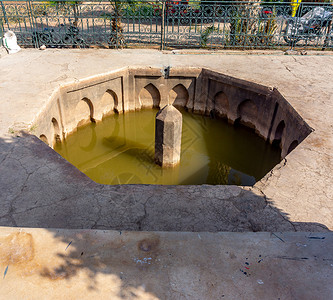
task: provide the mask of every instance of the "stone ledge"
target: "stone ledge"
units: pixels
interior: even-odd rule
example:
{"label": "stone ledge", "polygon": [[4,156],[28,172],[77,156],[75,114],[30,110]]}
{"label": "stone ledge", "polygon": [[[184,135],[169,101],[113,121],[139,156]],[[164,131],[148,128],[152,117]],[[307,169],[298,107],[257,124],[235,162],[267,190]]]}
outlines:
{"label": "stone ledge", "polygon": [[[209,68],[219,72],[268,86],[276,86],[315,131],[307,137],[297,149],[288,155],[284,161],[253,188],[252,192],[262,197],[262,204],[266,199],[276,209],[281,212],[275,220],[284,217],[288,230],[327,230],[333,228],[332,185],[333,181],[332,166],[332,135],[330,131],[332,116],[332,86],[327,84],[327,79],[332,77],[332,55],[318,56],[300,56],[296,57],[279,55],[256,56],[228,55],[185,55],[180,56],[145,50],[112,51],[106,50],[47,50],[43,52],[31,49],[24,49],[18,53],[1,59],[0,65],[4,71],[1,75],[2,108],[0,112],[0,128],[1,144],[0,159],[1,169],[6,171],[1,172],[1,202],[3,209],[1,224],[8,226],[21,226],[50,227],[57,225],[56,217],[61,216],[60,220],[63,227],[73,224],[80,228],[93,228],[100,219],[98,202],[94,195],[101,193],[102,197],[99,201],[104,205],[108,205],[110,199],[114,199],[114,208],[120,203],[131,205],[134,197],[116,193],[130,187],[113,187],[114,193],[107,187],[97,185],[80,175],[75,185],[66,175],[69,167],[64,168],[62,159],[58,157],[58,163],[48,164],[46,155],[36,151],[32,153],[24,137],[19,141],[7,135],[8,129],[14,123],[30,124],[39,111],[43,107],[55,88],[63,84],[105,72],[105,69],[118,69],[131,65],[138,67],[148,65],[157,68],[166,65],[177,67],[189,66]],[[133,206],[133,215],[139,212],[135,229],[145,228],[145,217],[144,205]],[[205,199],[217,200],[226,193],[222,187],[216,195],[216,187],[207,187],[205,191]],[[257,221],[251,228],[248,217],[244,227],[241,219],[236,216],[235,220],[241,224],[240,230],[258,230]],[[108,222],[99,224],[100,228],[115,228],[113,215],[107,215]],[[168,196],[174,199],[185,199],[182,187],[174,187],[177,192]],[[296,224],[316,224],[316,229],[311,226],[304,229]],[[243,207],[242,215],[247,216],[250,206]],[[71,217],[85,211],[84,218]],[[89,218],[88,212],[96,212],[94,220]],[[180,206],[179,211],[187,214],[186,208]],[[196,191],[188,187],[188,191],[196,196]],[[235,230],[234,226],[223,230]],[[255,219],[261,220],[260,212]],[[125,229],[129,223],[124,219]],[[158,186],[152,190],[158,192]],[[313,69],[321,71],[313,73]],[[138,188],[137,193],[143,192]]]}
{"label": "stone ledge", "polygon": [[28,229],[7,228],[3,227],[0,230],[0,269],[3,275],[0,291],[1,295],[9,299],[63,299],[93,299],[222,299],[315,299],[322,300],[331,299],[333,295],[331,286],[333,257],[331,250],[333,246],[333,233],[316,234],[310,233],[200,233],[101,231],[96,230]]}

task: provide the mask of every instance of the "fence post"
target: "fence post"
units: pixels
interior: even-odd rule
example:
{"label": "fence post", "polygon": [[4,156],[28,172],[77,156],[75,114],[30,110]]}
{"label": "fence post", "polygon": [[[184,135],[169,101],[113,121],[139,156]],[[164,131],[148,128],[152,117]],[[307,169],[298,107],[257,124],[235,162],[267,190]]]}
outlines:
{"label": "fence post", "polygon": [[330,38],[330,34],[332,27],[332,23],[333,15],[332,18],[329,22],[327,28],[326,36],[324,41],[323,46],[321,50],[324,51],[328,45],[329,43]]}
{"label": "fence post", "polygon": [[[303,2],[300,2],[299,6],[296,8],[295,17],[300,18],[302,15],[304,5]],[[291,45],[291,50],[293,50],[295,48],[297,41],[298,43],[297,36],[299,34],[298,29],[297,29]],[[295,24],[294,22],[294,24],[295,28],[299,28],[300,24],[300,22],[298,18]],[[298,1],[297,2],[298,4]]]}
{"label": "fence post", "polygon": [[[1,8],[2,8],[3,15],[5,22],[7,24],[8,30],[9,28],[9,24],[6,12],[5,7],[2,0],[0,0],[1,4]],[[1,23],[3,26],[2,22]]]}
{"label": "fence post", "polygon": [[31,33],[33,37],[36,37],[32,39],[36,41],[34,43],[35,48],[39,48],[39,40],[37,31],[37,27],[34,22],[33,15],[33,13],[31,5],[31,1],[29,0],[26,1],[27,5],[27,9],[30,22],[31,29]]}
{"label": "fence post", "polygon": [[161,47],[160,45],[161,50],[164,50],[165,36],[165,7],[166,5],[165,1],[167,0],[162,0],[162,11],[161,16],[162,14],[161,27]]}
{"label": "fence post", "polygon": [[2,40],[4,32],[2,20],[0,17],[0,49],[2,45]]}
{"label": "fence post", "polygon": [[[2,38],[3,40],[4,31],[4,27],[3,22],[1,17],[0,19],[0,47],[1,47],[3,43]],[[7,17],[5,8],[2,0],[0,0],[2,9],[3,15],[5,22],[7,25],[7,29],[11,29],[9,27],[9,23]]]}

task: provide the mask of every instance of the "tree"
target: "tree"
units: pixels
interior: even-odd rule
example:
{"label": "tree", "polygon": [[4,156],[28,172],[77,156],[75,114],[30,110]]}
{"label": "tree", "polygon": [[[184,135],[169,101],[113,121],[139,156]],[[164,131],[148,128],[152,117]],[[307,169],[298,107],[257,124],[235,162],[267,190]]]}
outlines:
{"label": "tree", "polygon": [[61,8],[65,8],[66,4],[67,5],[73,9],[73,12],[74,20],[73,24],[76,28],[78,25],[78,7],[82,2],[83,1],[79,1],[73,0],[75,1],[49,1],[50,4],[58,9]]}
{"label": "tree", "polygon": [[[113,12],[111,16],[111,29],[110,46],[113,47],[118,48],[118,47],[122,48],[123,47],[125,43],[125,39],[123,35],[123,29],[121,23],[122,13],[124,2],[125,1],[119,0],[110,0],[111,5],[113,9]],[[130,3],[132,2],[128,1],[126,2]]]}
{"label": "tree", "polygon": [[230,44],[234,45],[249,46],[254,44],[255,38],[255,34],[258,30],[258,26],[260,7],[260,1],[256,0],[255,1],[239,1],[236,5],[232,10],[231,14],[230,29]]}

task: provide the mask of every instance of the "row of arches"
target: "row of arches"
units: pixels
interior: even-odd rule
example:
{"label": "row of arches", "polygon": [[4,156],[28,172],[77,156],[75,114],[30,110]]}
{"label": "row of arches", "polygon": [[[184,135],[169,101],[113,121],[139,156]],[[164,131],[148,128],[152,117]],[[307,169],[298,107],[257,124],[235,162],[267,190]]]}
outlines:
{"label": "row of arches", "polygon": [[[254,101],[246,98],[244,101],[240,102],[237,108],[237,117],[235,122],[245,123],[247,126],[255,129],[255,124],[258,117],[258,108]],[[91,122],[96,122],[95,109],[93,102],[88,97],[83,97],[76,106],[75,113],[75,117],[76,125],[79,126],[90,121]],[[99,102],[96,102],[97,110],[99,111],[97,120],[103,117],[112,113],[118,113],[118,95],[112,90],[108,89],[103,95]],[[159,90],[151,83],[150,83],[140,90],[139,97],[141,107],[160,107],[161,98]],[[182,84],[178,84],[173,88],[171,89],[168,95],[168,101],[175,106],[182,107],[186,106],[189,98],[189,94],[186,88]],[[215,94],[213,102],[213,113],[221,117],[227,117],[229,112],[229,102],[228,98],[224,92],[221,91]],[[273,142],[273,144],[282,148],[282,141],[286,126],[285,121],[281,120],[275,130]],[[51,119],[53,134],[51,143],[54,144],[61,141],[61,131],[58,121],[54,117]],[[295,140],[289,145],[287,154],[294,150],[298,144],[298,140]],[[40,139],[46,143],[49,144],[48,140],[45,134],[40,135]]]}
{"label": "row of arches", "polygon": [[[59,124],[57,120],[53,117],[51,120],[52,126],[53,135],[52,142],[53,146],[56,142],[57,143],[61,142],[61,133]],[[48,145],[50,145],[48,139],[45,134],[41,134],[40,137],[41,140]]]}
{"label": "row of arches", "polygon": [[[237,107],[236,114],[237,114],[235,122],[241,122],[245,123],[250,127],[255,128],[255,124],[258,116],[258,108],[254,101],[248,99],[244,99]],[[226,94],[222,90],[221,92],[216,93],[213,100],[213,113],[220,117],[227,117],[230,110],[229,100]]]}
{"label": "row of arches", "polygon": [[[161,100],[161,96],[159,90],[151,83],[150,83],[143,88],[142,88],[139,94],[139,100],[142,108],[160,107]],[[188,91],[183,84],[178,84],[171,89],[168,95],[168,104],[172,104],[176,107],[185,107],[189,99],[189,95]]]}
{"label": "row of arches", "polygon": [[[94,105],[92,101],[88,97],[83,97],[76,106],[75,111],[75,117],[76,125],[79,126],[90,121],[91,122],[96,122],[96,118],[97,119],[101,120],[104,116],[109,115],[113,113],[118,113],[118,107],[119,103],[117,94],[112,90],[108,89],[103,95],[100,100]],[[96,106],[97,115],[96,116],[95,107]]]}
{"label": "row of arches", "polygon": [[[102,95],[101,99],[94,104],[88,97],[83,97],[77,104],[73,115],[75,124],[77,127],[89,122],[96,122],[96,120],[101,120],[104,116],[119,112],[119,103],[117,94],[113,90],[109,89]],[[150,83],[141,89],[139,96],[141,107],[159,107],[161,99],[160,92],[154,85]],[[186,106],[189,96],[186,88],[182,84],[178,84],[170,91],[169,96],[171,103],[178,106]],[[58,121],[53,117],[51,121],[53,134],[51,141],[52,145],[60,141],[61,141],[61,130]],[[45,134],[41,134],[40,139],[46,143],[50,144]],[[122,111],[122,104],[120,108]]]}
{"label": "row of arches", "polygon": [[[77,104],[73,115],[75,124],[77,127],[89,122],[96,122],[96,120],[101,120],[104,116],[119,112],[118,109],[122,109],[122,105],[119,103],[117,94],[113,90],[109,89],[105,91],[99,102],[97,100],[95,104],[87,97],[83,97]],[[149,107],[159,107],[161,102],[161,96],[159,91],[151,82],[142,88],[139,94],[139,100],[142,108]],[[174,105],[180,107],[185,107],[189,98],[189,93],[183,84],[178,84],[170,90],[168,97],[168,101]],[[53,134],[51,141],[52,145],[60,141],[61,141],[61,130],[58,121],[53,117],[51,121]],[[48,139],[45,134],[41,134],[40,139],[49,145]]]}
{"label": "row of arches", "polygon": [[[283,120],[281,120],[275,129],[274,138],[272,142],[273,145],[276,146],[280,147],[282,150],[283,144],[283,139],[285,135],[286,127],[285,121]],[[299,143],[298,140],[293,140],[290,144],[287,150],[287,153],[285,154],[289,154],[292,151],[297,147]]]}
{"label": "row of arches", "polygon": [[[107,90],[103,95],[100,101],[96,103],[98,114],[97,120],[114,112],[118,114],[119,103],[117,94],[112,90]],[[84,96],[77,105],[75,111],[76,124],[78,126],[82,125],[88,121],[95,122],[96,118],[95,113],[95,109],[94,105],[91,100]],[[151,82],[142,88],[139,94],[139,99],[141,107],[144,108],[160,107],[161,100],[161,96],[159,91]],[[172,104],[177,107],[185,107],[189,99],[189,94],[187,90],[184,85],[179,84],[170,90],[168,97],[168,101]]]}
{"label": "row of arches", "polygon": [[[244,123],[249,127],[255,129],[255,124],[258,117],[258,108],[255,102],[249,99],[245,99],[244,101],[240,102],[237,108],[236,112],[237,116],[235,122]],[[213,113],[220,117],[227,118],[230,109],[229,105],[229,101],[227,95],[223,91],[219,91],[221,92],[216,93],[213,100]],[[274,136],[272,144],[281,148],[282,148],[282,140],[284,136],[286,128],[285,120],[281,120],[277,126],[275,130]],[[288,154],[297,147],[298,143],[297,139],[291,142],[288,148],[287,153]]]}
{"label": "row of arches", "polygon": [[[105,116],[118,111],[118,96],[113,90],[107,89],[99,101],[94,105],[92,101],[87,97],[83,97],[77,104],[74,111],[71,115],[74,119],[73,121],[76,126],[82,125],[88,122],[96,122],[96,119],[101,119]],[[46,134],[41,134],[40,139],[44,142],[49,145],[53,145],[61,141],[61,137],[62,133],[57,119],[54,116],[51,120],[51,131],[50,135],[51,141],[47,138]],[[96,111],[98,111],[98,115],[96,115]]]}

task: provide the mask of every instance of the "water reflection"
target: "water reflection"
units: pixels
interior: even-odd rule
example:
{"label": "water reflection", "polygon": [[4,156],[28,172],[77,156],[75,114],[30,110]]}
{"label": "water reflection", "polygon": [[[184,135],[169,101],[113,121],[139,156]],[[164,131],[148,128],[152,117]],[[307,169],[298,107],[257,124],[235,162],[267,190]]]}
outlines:
{"label": "water reflection", "polygon": [[69,136],[63,144],[56,146],[55,150],[95,181],[104,184],[205,184],[224,184],[251,185],[264,176],[280,159],[280,151],[270,146],[252,132],[242,127],[236,128],[223,121],[183,112],[183,123],[181,159],[179,166],[164,169],[154,163],[154,144],[155,116],[158,110],[142,110],[142,111],[110,116],[100,123],[87,125],[80,128],[73,134]]}

